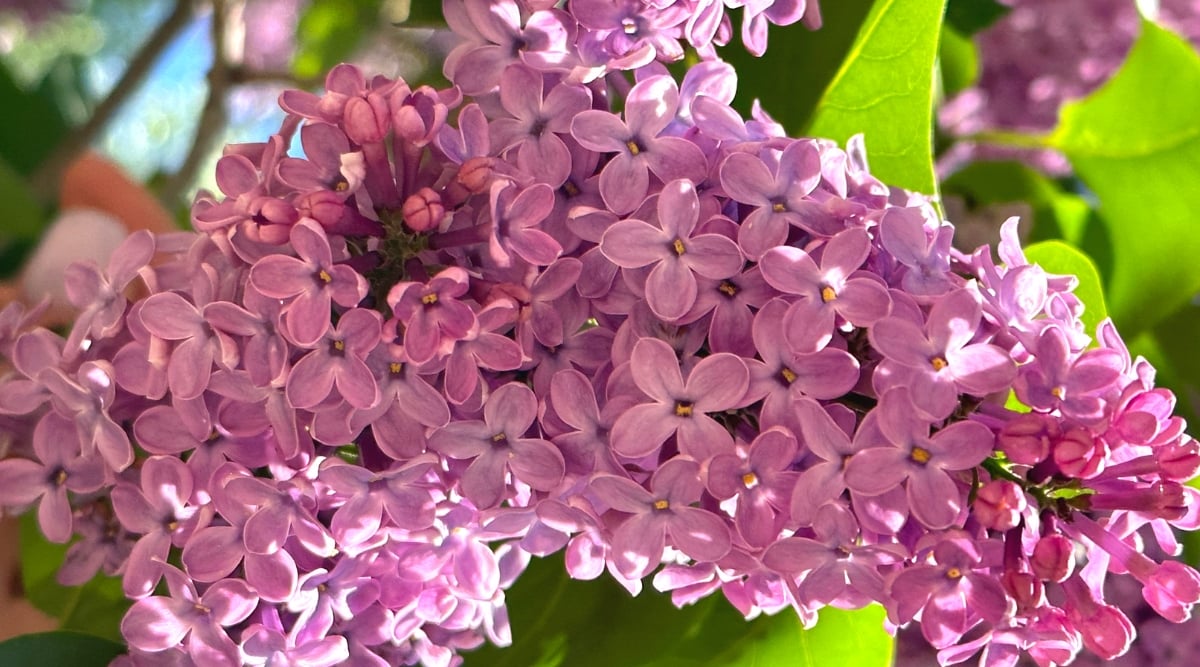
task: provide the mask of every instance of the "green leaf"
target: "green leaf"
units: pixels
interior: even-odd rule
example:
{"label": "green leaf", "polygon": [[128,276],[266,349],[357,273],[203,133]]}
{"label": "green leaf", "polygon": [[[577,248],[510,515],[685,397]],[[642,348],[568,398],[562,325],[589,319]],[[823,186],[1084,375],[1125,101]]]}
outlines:
{"label": "green leaf", "polygon": [[1100,277],[1095,265],[1088,256],[1075,248],[1061,241],[1051,240],[1033,244],[1026,247],[1025,252],[1027,259],[1042,266],[1048,273],[1075,275],[1080,283],[1073,292],[1083,303],[1085,308],[1081,318],[1087,332],[1094,335],[1096,327],[1108,314]]}
{"label": "green leaf", "polygon": [[351,57],[365,34],[383,24],[380,14],[382,0],[325,0],[310,4],[300,18],[297,31],[297,49],[293,64],[293,72],[296,77],[302,79],[321,77],[335,65]]}
{"label": "green leaf", "polygon": [[446,24],[442,11],[441,2],[430,0],[384,0],[382,8],[383,14],[389,23],[406,27],[420,27],[424,28],[435,27],[445,28]]}
{"label": "green leaf", "polygon": [[[820,30],[810,31],[800,25],[770,28],[767,52],[761,57],[755,57],[746,51],[740,41],[740,32],[736,31],[730,45],[719,50],[720,56],[734,66],[738,76],[738,93],[733,106],[748,118],[755,98],[760,101],[765,111],[782,124],[792,136],[798,134],[809,125],[812,113],[853,43],[863,22],[874,4],[874,0],[840,0],[821,6],[823,24]],[[780,72],[786,72],[786,85],[781,85]]]}
{"label": "green leaf", "polygon": [[6,278],[23,264],[24,257],[40,236],[45,220],[45,214],[40,206],[30,193],[28,185],[24,178],[11,167],[6,160],[0,157],[0,201],[5,202],[4,224],[0,226],[0,277]]}
{"label": "green leaf", "polygon": [[19,173],[26,176],[32,173],[41,162],[55,147],[69,128],[56,102],[53,87],[45,82],[36,90],[28,91],[21,88],[4,65],[0,64],[0,99],[4,100],[4,122],[0,124],[0,157]]}
{"label": "green leaf", "polygon": [[883,629],[884,609],[877,607],[851,612],[829,609],[822,611],[816,628],[805,630],[792,610],[748,622],[718,593],[682,609],[674,608],[668,596],[649,589],[634,599],[607,576],[595,581],[572,581],[566,576],[561,556],[534,560],[507,595],[514,645],[508,648],[486,647],[464,655],[467,667],[612,667],[746,667],[783,664],[805,667],[835,664],[853,667],[887,667],[891,663],[892,639]]}
{"label": "green leaf", "polygon": [[0,643],[0,665],[52,665],[56,667],[103,667],[115,658],[125,652],[125,647],[118,643],[81,633],[66,631],[58,631],[17,636]]}
{"label": "green leaf", "polygon": [[120,622],[131,603],[125,598],[119,579],[100,574],[80,587],[67,587],[57,583],[56,574],[65,557],[67,546],[50,543],[42,536],[34,512],[29,512],[22,516],[20,530],[22,579],[27,599],[37,608],[58,619],[62,630],[72,630],[102,638],[121,641]]}
{"label": "green leaf", "polygon": [[863,133],[872,173],[885,182],[928,194],[937,193],[932,157],[932,106],[934,86],[934,67],[945,0],[879,0],[861,27],[854,45],[822,97],[807,135],[832,138],[843,144],[854,134]]}
{"label": "green leaf", "polygon": [[993,0],[949,0],[947,5],[945,21],[947,25],[963,35],[970,36],[988,27],[1008,13],[1011,9]]}
{"label": "green leaf", "polygon": [[1059,125],[1048,141],[1068,156],[1079,177],[1100,200],[1100,214],[1109,228],[1113,258],[1107,293],[1109,310],[1119,328],[1128,338],[1150,327],[1186,303],[1200,288],[1200,262],[1192,261],[1200,252],[1200,235],[1196,234],[1196,202],[1200,186],[1200,56],[1179,37],[1144,20],[1141,34],[1122,68],[1106,85],[1084,100],[1064,106]]}

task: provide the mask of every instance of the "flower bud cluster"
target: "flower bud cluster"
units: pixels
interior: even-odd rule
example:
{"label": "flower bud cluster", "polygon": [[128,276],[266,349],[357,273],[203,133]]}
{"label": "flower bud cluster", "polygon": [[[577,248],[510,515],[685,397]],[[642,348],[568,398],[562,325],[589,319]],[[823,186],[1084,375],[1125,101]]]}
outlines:
{"label": "flower bud cluster", "polygon": [[[130,236],[105,269],[77,265],[67,277],[67,290],[82,312],[66,339],[34,327],[15,306],[0,314],[0,348],[16,370],[0,384],[0,413],[13,420],[14,456],[0,462],[0,507],[35,508],[47,538],[74,544],[63,577],[78,582],[100,569],[120,576],[133,605],[121,625],[136,664],[458,664],[460,650],[511,642],[504,595],[532,557],[564,552],[568,573],[581,580],[608,574],[636,594],[647,576],[681,606],[718,591],[746,617],[786,611],[814,623],[817,609],[882,603],[896,626],[916,621],[947,664],[983,651],[986,665],[1025,652],[1042,665],[1066,663],[1084,648],[1106,658],[1128,650],[1134,626],[1102,593],[1109,575],[1133,575],[1149,604],[1168,621],[1184,621],[1200,596],[1200,576],[1183,564],[1144,555],[1144,538],[1177,555],[1172,529],[1200,526],[1196,492],[1182,484],[1200,469],[1200,453],[1144,359],[1133,360],[1110,322],[1086,333],[1073,277],[1051,275],[1024,259],[1012,222],[1004,228],[997,261],[986,246],[969,255],[951,249],[952,230],[925,197],[886,186],[870,174],[861,138],[842,149],[824,140],[791,139],[763,113],[747,121],[730,109],[734,71],[718,61],[691,68],[681,84],[648,65],[625,90],[531,65],[528,53],[498,70],[498,91],[435,90],[336,67],[319,95],[290,90],[280,100],[289,118],[268,142],[229,147],[216,168],[220,195],[202,194],[193,208],[194,234]],[[541,9],[499,0],[447,1],[451,26],[506,15],[528,29]],[[298,131],[303,157],[286,151]]]}

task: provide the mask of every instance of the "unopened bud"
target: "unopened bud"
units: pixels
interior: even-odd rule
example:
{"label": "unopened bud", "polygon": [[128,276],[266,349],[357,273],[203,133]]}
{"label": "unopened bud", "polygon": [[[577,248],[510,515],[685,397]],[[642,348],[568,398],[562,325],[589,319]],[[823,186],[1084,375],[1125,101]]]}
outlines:
{"label": "unopened bud", "polygon": [[1004,480],[994,480],[985,484],[978,490],[972,512],[976,519],[985,527],[999,531],[1006,531],[1017,526],[1022,514],[1028,505],[1023,490],[1015,483]]}
{"label": "unopened bud", "polygon": [[407,198],[402,207],[402,212],[404,224],[415,232],[423,232],[438,228],[446,213],[439,194],[430,188],[424,186],[414,194]]}
{"label": "unopened bud", "polygon": [[1057,583],[1065,580],[1071,575],[1074,565],[1074,543],[1068,538],[1062,535],[1055,534],[1042,537],[1035,546],[1030,559],[1030,564],[1034,574],[1044,580]]}
{"label": "unopened bud", "polygon": [[1035,465],[1046,459],[1050,452],[1051,443],[1059,438],[1061,433],[1057,420],[1051,417],[1034,413],[1028,413],[1015,418],[1002,428],[997,439],[998,446],[1012,462],[1023,465]]}
{"label": "unopened bud", "polygon": [[468,160],[462,164],[456,179],[461,184],[469,191],[474,194],[484,192],[490,184],[494,174],[494,170],[491,158],[483,157],[475,157]]}

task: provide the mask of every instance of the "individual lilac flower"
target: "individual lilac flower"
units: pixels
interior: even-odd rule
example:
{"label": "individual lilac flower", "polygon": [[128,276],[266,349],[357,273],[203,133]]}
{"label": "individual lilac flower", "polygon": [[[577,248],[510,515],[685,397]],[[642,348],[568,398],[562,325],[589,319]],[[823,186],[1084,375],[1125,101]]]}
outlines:
{"label": "individual lilac flower", "polygon": [[569,319],[569,313],[579,310],[583,307],[574,288],[578,281],[583,268],[581,262],[574,258],[560,258],[540,272],[528,289],[528,299],[521,295],[521,300],[527,303],[517,316],[518,329],[516,337],[519,341],[531,335],[546,347],[556,347],[564,342],[564,319]]}
{"label": "individual lilac flower", "polygon": [[848,229],[837,234],[822,246],[819,267],[809,254],[798,248],[783,246],[772,248],[763,255],[759,264],[764,279],[774,288],[797,297],[789,309],[784,322],[784,330],[788,344],[795,352],[811,352],[823,348],[831,339],[839,317],[857,327],[869,327],[889,313],[892,303],[885,286],[867,273],[858,271],[870,252],[870,237],[862,229]]}
{"label": "individual lilac flower", "polygon": [[683,50],[679,41],[682,36],[681,26],[687,18],[687,7],[677,3],[655,3],[651,5],[635,0],[576,0],[570,5],[571,12],[583,29],[578,48],[585,62],[607,70],[623,70],[636,69],[657,59],[670,62],[683,58]]}
{"label": "individual lilac flower", "polygon": [[395,284],[388,293],[387,302],[403,329],[403,338],[406,355],[415,363],[423,364],[433,359],[445,344],[465,338],[476,322],[474,313],[467,304],[458,299],[468,291],[470,278],[466,270],[460,267],[447,267],[423,285],[415,282],[403,282]]}
{"label": "individual lilac flower", "polygon": [[154,596],[139,599],[126,613],[121,622],[121,633],[133,648],[156,653],[182,645],[196,664],[233,666],[241,663],[237,646],[229,637],[226,628],[237,625],[249,617],[259,603],[259,599],[241,579],[224,579],[209,586],[200,594],[191,580],[175,567],[159,562],[171,592],[170,597]]}
{"label": "individual lilac flower", "polygon": [[335,125],[314,121],[303,126],[300,131],[302,145],[307,159],[284,157],[280,160],[278,169],[281,182],[300,191],[331,190],[345,196],[351,195],[361,186],[361,182],[352,171],[344,168],[343,156],[352,152],[349,140],[343,131]]}
{"label": "individual lilac flower", "polygon": [[725,159],[720,172],[722,186],[732,199],[757,208],[742,220],[738,233],[738,242],[746,256],[756,261],[769,249],[783,244],[787,239],[789,226],[797,226],[813,234],[831,236],[844,228],[840,225],[828,224],[819,219],[808,219],[804,214],[803,198],[813,191],[821,179],[821,165],[820,154],[813,141],[792,141],[780,154],[774,172],[758,157],[748,152],[734,152]]}
{"label": "individual lilac flower", "polygon": [[666,342],[653,338],[642,338],[634,347],[630,363],[633,383],[652,400],[632,407],[615,420],[610,437],[613,450],[622,456],[638,458],[654,453],[672,434],[676,435],[681,452],[701,462],[717,454],[732,451],[733,442],[729,432],[708,414],[741,406],[749,383],[749,373],[742,358],[726,353],[713,354],[701,360],[692,367],[685,382],[676,354]]}
{"label": "individual lilac flower", "polygon": [[181,547],[204,519],[199,507],[190,504],[194,485],[192,473],[181,459],[168,456],[152,456],[141,466],[140,484],[118,483],[111,493],[113,509],[121,523],[126,529],[141,536],[134,545],[123,574],[123,588],[126,595],[132,599],[144,598],[152,593],[163,572],[161,565],[166,559],[173,544]]}
{"label": "individual lilac flower", "polygon": [[695,234],[699,211],[699,201],[693,185],[685,180],[675,180],[664,186],[657,203],[657,226],[638,220],[630,219],[616,223],[605,232],[600,245],[601,251],[614,263],[624,268],[652,266],[646,284],[646,298],[652,310],[664,321],[678,320],[691,309],[697,297],[697,275],[718,280],[731,277],[740,272],[743,264],[742,255],[733,241],[718,234]]}
{"label": "individual lilac flower", "polygon": [[777,298],[766,303],[756,316],[753,323],[752,336],[761,361],[753,359],[745,360],[751,375],[747,400],[755,401],[766,398],[760,414],[763,423],[787,423],[787,413],[791,411],[795,399],[805,396],[826,400],[838,398],[852,389],[859,380],[859,361],[845,350],[834,348],[823,348],[811,353],[796,353],[782,341],[786,332],[785,321],[787,306],[783,299]]}
{"label": "individual lilac flower", "polygon": [[690,313],[684,317],[685,322],[711,312],[708,329],[708,345],[712,351],[733,353],[743,357],[752,357],[755,350],[752,334],[754,311],[760,308],[777,293],[763,280],[759,266],[754,266],[739,274],[717,281],[698,279],[699,287],[695,305]]}
{"label": "individual lilac flower", "polygon": [[380,392],[374,376],[365,363],[365,357],[379,343],[382,319],[374,310],[354,308],[342,315],[334,329],[323,334],[323,339],[315,342],[315,348],[295,363],[287,378],[286,393],[289,402],[293,407],[305,409],[318,405],[335,392],[350,405],[360,409],[366,409],[375,405],[379,400]]}
{"label": "individual lilac flower", "polygon": [[945,293],[955,285],[950,273],[950,249],[953,227],[947,224],[930,231],[920,210],[915,208],[888,208],[880,221],[878,236],[880,243],[903,267],[900,283],[904,290],[915,296],[928,297]]}
{"label": "individual lilac flower", "polygon": [[763,563],[774,570],[799,579],[797,603],[807,606],[835,604],[840,607],[857,608],[885,599],[885,581],[878,568],[903,561],[908,554],[904,546],[886,543],[873,545],[861,544],[859,529],[852,512],[840,503],[828,502],[817,511],[812,529],[816,539],[792,536],[770,544],[763,556]]}
{"label": "individual lilac flower", "polygon": [[565,369],[556,373],[551,380],[549,400],[557,417],[572,429],[552,438],[564,456],[567,472],[584,475],[594,472],[616,473],[621,469],[614,458],[609,442],[609,435],[617,408],[624,404],[619,400],[607,402],[603,412],[598,405],[594,389],[586,376],[574,369]]}
{"label": "individual lilac flower", "polygon": [[288,344],[279,331],[282,320],[282,307],[279,300],[266,297],[248,284],[241,305],[226,301],[215,301],[206,305],[202,311],[206,322],[214,329],[241,338],[243,344],[242,365],[255,385],[264,386],[281,378],[285,370],[290,350]]}
{"label": "individual lilac flower", "polygon": [[1033,408],[1040,410],[1061,410],[1064,416],[1087,423],[1094,423],[1103,417],[1105,403],[1100,394],[1111,389],[1120,377],[1123,364],[1119,351],[1107,348],[1097,348],[1075,355],[1071,349],[1066,335],[1059,326],[1047,326],[1040,334],[1033,350],[1035,359],[1033,363],[1024,365],[1012,386],[1019,400]]}
{"label": "individual lilac flower", "polygon": [[447,357],[443,377],[445,394],[449,401],[457,405],[463,404],[475,393],[481,382],[480,371],[505,371],[518,369],[522,363],[522,353],[520,345],[508,337],[497,332],[508,327],[516,316],[514,304],[509,299],[496,299],[476,313],[477,327],[463,339],[457,341],[453,349]]}
{"label": "individual lilac flower", "polygon": [[245,476],[233,476],[224,481],[223,492],[229,500],[242,506],[248,515],[242,531],[246,552],[263,555],[280,551],[290,536],[295,536],[301,545],[315,556],[328,557],[336,552],[335,543],[327,527],[316,518],[317,503],[311,483],[298,476],[286,482]]}
{"label": "individual lilac flower", "polygon": [[287,331],[297,344],[307,348],[317,343],[329,328],[331,302],[347,308],[355,307],[366,295],[368,287],[365,278],[347,265],[333,263],[331,249],[324,231],[314,221],[301,221],[292,228],[290,240],[299,257],[272,255],[262,258],[250,269],[249,282],[264,296],[280,299],[293,299],[285,308],[285,323]]}
{"label": "individual lilac flower", "polygon": [[142,231],[131,235],[114,251],[104,272],[89,263],[75,263],[66,268],[63,275],[64,287],[71,303],[81,310],[74,322],[64,350],[67,357],[75,357],[84,339],[89,337],[108,338],[119,332],[127,303],[125,290],[149,263],[154,255],[156,247],[155,237],[150,232]]}
{"label": "individual lilac flower", "polygon": [[548,441],[524,436],[537,417],[537,398],[529,388],[516,383],[509,383],[495,390],[485,403],[483,421],[455,421],[435,431],[430,438],[429,447],[454,459],[471,459],[471,463],[462,476],[462,493],[480,508],[491,508],[504,499],[506,490],[506,473],[511,470],[514,478],[539,491],[550,491],[563,479],[565,466],[562,454]]}
{"label": "individual lilac flower", "polygon": [[381,341],[367,357],[366,364],[372,371],[380,392],[380,400],[372,407],[360,410],[348,405],[350,431],[358,432],[369,425],[377,445],[389,456],[398,460],[413,458],[424,449],[426,428],[443,426],[450,421],[451,415],[445,400],[421,375],[421,368],[409,360],[403,347]]}
{"label": "individual lilac flower", "polygon": [[905,385],[911,388],[913,396],[918,398],[914,406],[931,418],[940,419],[949,415],[956,407],[960,392],[982,396],[1008,388],[1016,376],[1016,367],[1009,354],[1000,347],[986,343],[972,343],[981,320],[982,308],[975,295],[969,290],[961,289],[939,298],[931,309],[923,331],[907,318],[892,316],[878,320],[868,333],[871,345],[904,373],[892,375],[882,387]]}
{"label": "individual lilac flower", "polygon": [[0,459],[0,507],[21,508],[40,500],[37,511],[38,523],[43,533],[50,542],[67,543],[72,536],[72,511],[67,492],[90,493],[99,490],[105,481],[104,466],[97,456],[80,457],[79,440],[73,423],[52,411],[41,418],[34,430],[32,444],[37,461],[20,458]]}
{"label": "individual lilac flower", "polygon": [[888,606],[897,622],[905,623],[920,612],[922,633],[935,648],[944,648],[956,642],[969,630],[982,620],[995,624],[1013,611],[1014,605],[995,578],[987,572],[979,547],[965,533],[951,532],[944,535],[932,549],[934,563],[920,563],[898,571],[888,581],[888,591],[892,600]]}
{"label": "individual lilac flower", "polygon": [[97,450],[106,463],[115,471],[122,471],[134,462],[134,452],[125,429],[115,422],[109,411],[117,398],[113,367],[105,361],[88,361],[80,365],[73,381],[57,368],[47,368],[38,374],[38,379],[50,392],[53,405],[58,413],[74,420],[78,435],[78,440],[85,455]]}
{"label": "individual lilac flower", "polygon": [[650,491],[627,478],[614,475],[598,475],[588,487],[602,502],[615,510],[632,514],[617,527],[612,538],[613,559],[619,572],[628,578],[643,578],[660,563],[666,542],[696,561],[716,561],[729,552],[731,544],[729,531],[722,519],[711,512],[691,505],[699,500],[704,488],[700,476],[700,463],[678,456],[660,466],[649,481]]}
{"label": "individual lilac flower", "polygon": [[359,466],[341,463],[339,459],[329,459],[321,466],[320,479],[338,496],[345,500],[330,520],[330,529],[337,542],[345,548],[361,544],[376,537],[383,523],[384,513],[397,526],[405,530],[418,531],[433,525],[435,505],[432,493],[418,484],[437,462],[436,457],[428,454],[407,461],[402,465],[377,474]]}
{"label": "individual lilac flower", "polygon": [[553,189],[545,183],[535,183],[525,189],[506,181],[497,181],[490,189],[490,209],[492,220],[492,232],[489,243],[489,251],[492,259],[500,266],[507,267],[511,265],[515,256],[537,266],[550,265],[562,252],[562,246],[551,236],[537,227],[552,212],[555,202]]}
{"label": "individual lilac flower", "polygon": [[[844,477],[847,462],[858,452],[875,443],[880,434],[876,426],[878,418],[877,411],[873,411],[866,416],[855,433],[853,440],[833,418],[829,411],[811,398],[800,398],[794,401],[793,406],[801,440],[817,460],[801,473],[792,493],[789,508],[790,518],[804,527],[811,524],[821,506],[842,496],[847,487]],[[856,497],[855,506],[861,505]]]}
{"label": "individual lilac flower", "polygon": [[674,81],[667,75],[639,81],[626,97],[624,122],[608,111],[590,110],[578,114],[572,122],[571,131],[576,140],[590,150],[617,154],[605,165],[600,177],[600,191],[606,205],[617,215],[629,213],[639,206],[648,192],[650,171],[664,182],[686,177],[694,182],[703,179],[703,165],[707,164],[702,152],[696,145],[685,139],[659,135],[675,116],[678,105],[678,90]]}
{"label": "individual lilac flower", "polygon": [[143,325],[154,336],[175,342],[167,369],[168,384],[173,396],[186,400],[198,397],[207,386],[214,361],[218,361],[224,369],[236,366],[238,358],[236,343],[227,335],[209,325],[198,306],[191,303],[176,292],[162,292],[148,297],[142,304],[139,317]]}
{"label": "individual lilac flower", "polygon": [[568,59],[569,43],[573,33],[571,17],[557,9],[539,10],[523,16],[515,0],[453,0],[443,5],[444,16],[454,33],[469,38],[447,56],[443,66],[444,75],[467,94],[475,95],[492,91],[502,80],[502,74],[510,64],[521,62],[538,69],[547,70],[562,67]]}
{"label": "individual lilac flower", "polygon": [[798,450],[796,438],[784,428],[771,428],[758,435],[751,444],[748,453],[743,457],[732,454],[719,454],[710,461],[706,486],[715,497],[722,500],[736,497],[735,525],[742,538],[753,547],[767,547],[778,537],[787,514],[790,498],[799,473],[789,470]]}
{"label": "individual lilac flower", "polygon": [[562,83],[552,86],[543,99],[544,75],[522,65],[511,65],[503,73],[499,92],[501,104],[514,118],[498,118],[490,124],[491,145],[501,152],[516,149],[517,166],[536,180],[557,188],[565,183],[571,171],[571,156],[560,134],[569,134],[572,119],[578,114],[590,108],[591,97],[587,88],[577,85]]}
{"label": "individual lilac flower", "polygon": [[928,528],[936,530],[951,526],[963,508],[963,495],[950,472],[970,469],[983,461],[991,452],[994,439],[990,429],[976,422],[962,421],[953,423],[929,437],[929,424],[914,414],[909,391],[903,387],[891,390],[880,399],[878,427],[887,440],[888,446],[867,448],[855,454],[845,468],[845,483],[851,490],[867,495],[879,495],[907,480],[907,497],[911,514]]}
{"label": "individual lilac flower", "polygon": [[780,26],[786,26],[802,20],[813,29],[820,26],[821,22],[817,0],[745,0],[742,4],[744,13],[742,21],[741,35],[742,41],[748,51],[755,56],[762,56],[767,47],[768,23]]}
{"label": "individual lilac flower", "polygon": [[241,650],[247,665],[291,665],[309,667],[331,667],[346,663],[350,656],[346,637],[339,635],[329,635],[317,638],[305,631],[307,626],[295,622],[289,631],[285,629],[275,607],[266,607],[262,613],[262,622],[250,625],[242,634]]}

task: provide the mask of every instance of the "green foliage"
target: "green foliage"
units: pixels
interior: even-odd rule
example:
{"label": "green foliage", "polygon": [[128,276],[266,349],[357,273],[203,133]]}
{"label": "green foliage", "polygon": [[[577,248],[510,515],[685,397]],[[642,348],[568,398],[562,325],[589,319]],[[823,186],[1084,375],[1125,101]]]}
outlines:
{"label": "green foliage", "polygon": [[101,574],[79,587],[64,587],[56,581],[56,574],[65,557],[67,546],[49,543],[40,533],[35,513],[29,512],[22,516],[20,533],[22,577],[27,599],[37,608],[59,620],[61,629],[74,631],[102,638],[121,641],[120,622],[130,603],[123,595],[120,579]]}
{"label": "green foliage", "polygon": [[441,0],[387,0],[384,4],[384,11],[388,13],[389,20],[396,25],[403,25],[407,27],[445,27],[446,23],[442,13]]}
{"label": "green foliage", "polygon": [[961,196],[970,209],[1001,204],[1023,203],[1029,206],[1033,215],[1032,238],[1036,240],[1060,239],[1075,245],[1082,244],[1088,231],[1090,208],[1087,202],[1078,195],[1064,190],[1060,185],[1036,171],[1018,162],[1002,162],[980,161],[971,164],[947,178],[941,185],[944,197]]}
{"label": "green foliage", "polygon": [[843,144],[854,134],[863,133],[872,173],[883,181],[923,193],[936,193],[937,188],[932,161],[932,110],[934,67],[945,0],[878,0],[861,27],[855,42],[821,99],[806,134],[833,139]]}
{"label": "green foliage", "polygon": [[1080,283],[1073,292],[1083,303],[1085,307],[1081,319],[1088,334],[1094,334],[1096,326],[1108,316],[1100,276],[1095,265],[1086,254],[1062,241],[1050,240],[1033,244],[1025,248],[1026,257],[1031,262],[1041,265],[1048,273],[1075,275]]}
{"label": "green foliage", "polygon": [[945,97],[950,97],[969,87],[977,80],[979,73],[978,51],[973,41],[947,26],[943,26],[939,47],[938,63],[941,76],[941,94]]}
{"label": "green foliage", "polygon": [[754,100],[758,99],[768,114],[785,126],[790,134],[796,135],[806,127],[822,95],[854,41],[864,20],[874,4],[872,0],[841,0],[821,6],[823,25],[818,31],[810,31],[798,24],[782,28],[772,25],[767,52],[761,57],[754,57],[745,50],[736,31],[730,45],[720,50],[720,56],[735,67],[738,77],[738,95],[734,102],[735,108],[748,118]]}
{"label": "green foliage", "polygon": [[6,67],[0,64],[0,100],[4,100],[4,122],[0,124],[0,158],[20,175],[28,177],[47,156],[67,130],[67,124],[55,99],[53,82],[46,80],[37,89],[30,91],[20,87]]}
{"label": "green foliage", "polygon": [[322,76],[335,65],[347,59],[352,55],[364,36],[382,25],[380,14],[382,0],[325,0],[311,3],[301,16],[297,31],[296,55],[293,64],[293,73],[297,78],[306,79]]}
{"label": "green foliage", "polygon": [[57,667],[103,667],[115,658],[125,652],[124,646],[115,642],[80,633],[67,631],[57,631],[18,636],[0,643],[0,665],[18,666],[46,665]]}
{"label": "green foliage", "polygon": [[1200,115],[1200,56],[1180,38],[1146,21],[1141,35],[1120,71],[1095,94],[1063,108],[1060,124],[1050,138],[1050,144],[1067,154],[1080,178],[1099,198],[1101,216],[1106,221],[1112,243],[1112,271],[1109,280],[1108,304],[1115,322],[1127,338],[1156,324],[1184,304],[1200,289],[1200,263],[1190,260],[1200,253],[1200,235],[1195,234],[1199,217],[1194,203],[1200,193]]}
{"label": "green foliage", "polygon": [[853,612],[829,609],[822,611],[817,627],[805,631],[792,610],[747,622],[717,593],[691,606],[676,610],[666,595],[648,589],[635,599],[606,576],[594,581],[572,581],[566,576],[561,556],[534,560],[507,595],[515,645],[502,649],[490,646],[464,655],[467,666],[510,667],[611,667],[746,667],[772,665],[811,667],[835,664],[846,667],[885,667],[891,663],[892,639],[882,628],[884,613],[879,606]]}
{"label": "green foliage", "polygon": [[948,0],[945,19],[946,26],[952,28],[959,33],[968,37],[988,27],[1008,13],[1011,9],[993,0]]}

